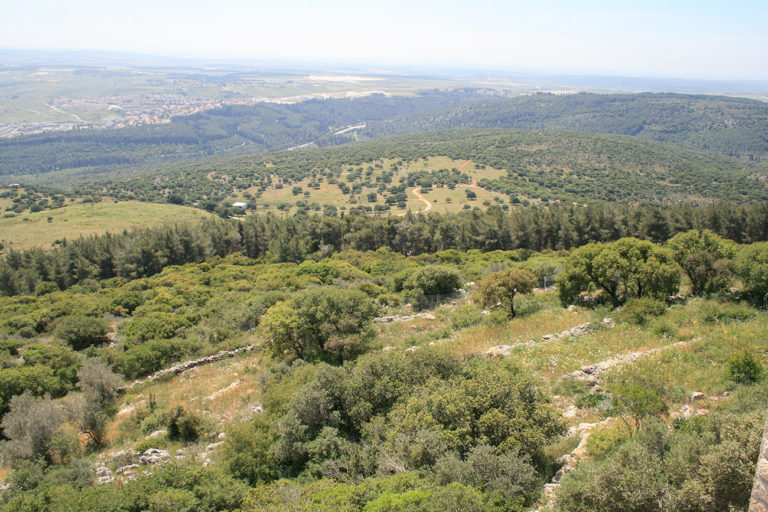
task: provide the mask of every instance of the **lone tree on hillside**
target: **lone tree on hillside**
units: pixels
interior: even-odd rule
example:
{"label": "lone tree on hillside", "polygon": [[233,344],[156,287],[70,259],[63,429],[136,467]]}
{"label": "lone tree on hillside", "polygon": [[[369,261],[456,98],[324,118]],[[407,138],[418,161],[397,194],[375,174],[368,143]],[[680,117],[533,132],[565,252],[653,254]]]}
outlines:
{"label": "lone tree on hillside", "polygon": [[485,308],[494,308],[499,305],[508,310],[510,317],[514,318],[516,314],[514,307],[514,299],[516,295],[521,294],[528,293],[532,291],[537,282],[535,275],[529,271],[524,269],[511,268],[506,270],[490,274],[477,284],[474,295],[478,303]]}
{"label": "lone tree on hillside", "polygon": [[103,444],[106,432],[106,424],[113,406],[118,395],[122,380],[118,375],[114,374],[109,366],[100,359],[93,358],[85,360],[78,374],[80,388],[83,392],[83,398],[80,422],[80,431],[87,435],[92,446],[97,447]]}
{"label": "lone tree on hillside", "polygon": [[631,437],[641,429],[643,420],[650,417],[655,417],[667,413],[668,409],[659,392],[655,390],[653,385],[646,383],[634,383],[627,382],[620,383],[613,387],[612,408],[612,415],[619,417],[626,426]]}

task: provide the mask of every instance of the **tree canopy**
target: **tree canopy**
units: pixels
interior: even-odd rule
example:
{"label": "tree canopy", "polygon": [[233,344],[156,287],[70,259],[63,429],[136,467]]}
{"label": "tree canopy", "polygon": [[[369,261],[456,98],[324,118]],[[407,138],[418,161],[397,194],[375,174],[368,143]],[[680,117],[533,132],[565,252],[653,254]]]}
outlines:
{"label": "tree canopy", "polygon": [[662,298],[677,292],[680,283],[681,273],[679,266],[675,262],[671,252],[650,242],[629,238],[624,238],[614,242],[608,243],[588,244],[573,251],[567,260],[563,270],[558,279],[561,300],[565,304],[574,303],[581,293],[599,291],[605,294],[610,302],[617,307],[633,297],[643,297]]}
{"label": "tree canopy", "polygon": [[477,284],[473,295],[481,306],[485,308],[494,308],[498,305],[506,309],[511,317],[515,317],[514,299],[519,294],[525,294],[530,292],[538,282],[536,276],[527,269],[511,268],[504,271],[490,274]]}

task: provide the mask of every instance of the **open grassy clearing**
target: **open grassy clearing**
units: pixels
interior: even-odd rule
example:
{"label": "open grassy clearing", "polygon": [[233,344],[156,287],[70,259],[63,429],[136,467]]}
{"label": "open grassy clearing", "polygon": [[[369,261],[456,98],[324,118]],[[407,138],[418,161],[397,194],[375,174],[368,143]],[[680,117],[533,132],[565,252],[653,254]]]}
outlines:
{"label": "open grassy clearing", "polygon": [[[132,388],[124,395],[117,413],[108,427],[110,444],[113,449],[127,449],[152,432],[143,432],[140,426],[141,420],[149,414],[150,401],[154,402],[156,410],[167,411],[180,407],[200,415],[206,429],[214,434],[221,432],[232,422],[244,419],[255,405],[259,404],[261,393],[258,376],[265,369],[260,360],[262,356],[252,353],[245,356],[224,360],[205,366],[201,366],[179,375],[141,384]],[[165,438],[157,440],[158,446],[167,446]]]}
{"label": "open grassy clearing", "polygon": [[107,202],[91,204],[71,204],[62,208],[32,213],[26,213],[13,217],[0,218],[0,241],[4,247],[1,252],[6,252],[11,249],[25,249],[35,247],[51,247],[55,240],[78,238],[108,232],[117,232],[127,229],[173,223],[195,222],[211,214],[189,207],[166,204],[158,204],[135,201]]}
{"label": "open grassy clearing", "polygon": [[[469,160],[457,160],[446,157],[438,156],[403,162],[392,159],[380,159],[363,167],[347,166],[336,172],[335,177],[339,183],[345,183],[352,189],[357,182],[362,186],[355,192],[344,194],[338,184],[324,180],[314,187],[309,186],[317,180],[309,178],[284,186],[277,175],[272,177],[272,184],[258,197],[258,187],[252,187],[244,193],[231,196],[230,201],[247,201],[251,195],[260,210],[274,210],[295,211],[298,204],[305,202],[313,209],[331,204],[340,210],[361,206],[373,207],[377,204],[383,204],[391,192],[382,192],[378,189],[383,175],[395,167],[389,186],[407,182],[410,173],[456,169],[469,177],[470,183],[457,185],[452,189],[447,186],[437,186],[425,189],[415,186],[406,186],[407,201],[404,208],[393,204],[388,215],[400,215],[409,210],[416,212],[425,210],[426,205],[414,192],[420,192],[432,204],[431,211],[446,213],[453,213],[469,208],[505,204],[508,200],[501,194],[483,189],[475,183],[483,179],[495,179],[506,175],[506,171],[476,164]],[[367,198],[370,193],[377,193],[377,200],[372,202]],[[467,196],[467,190],[473,191],[477,197],[470,200]],[[302,190],[294,194],[298,186]]]}

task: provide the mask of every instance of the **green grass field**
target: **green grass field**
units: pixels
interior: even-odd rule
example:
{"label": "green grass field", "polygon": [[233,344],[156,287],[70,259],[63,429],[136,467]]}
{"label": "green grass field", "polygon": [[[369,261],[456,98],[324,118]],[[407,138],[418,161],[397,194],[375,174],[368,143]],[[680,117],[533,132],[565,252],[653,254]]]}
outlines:
{"label": "green grass field", "polygon": [[194,222],[211,214],[192,208],[174,205],[127,201],[125,202],[105,202],[93,204],[74,204],[55,209],[33,213],[26,213],[12,217],[0,217],[0,242],[4,246],[0,254],[5,253],[12,249],[18,250],[34,247],[50,247],[57,240],[65,238],[69,239],[108,232],[114,232],[137,227],[147,227],[162,224],[185,222]]}

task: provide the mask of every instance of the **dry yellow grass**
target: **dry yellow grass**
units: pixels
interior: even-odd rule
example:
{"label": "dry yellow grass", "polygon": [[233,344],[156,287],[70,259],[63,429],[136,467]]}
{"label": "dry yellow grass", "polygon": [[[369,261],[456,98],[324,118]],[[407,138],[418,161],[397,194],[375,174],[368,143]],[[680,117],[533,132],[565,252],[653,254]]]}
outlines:
{"label": "dry yellow grass", "polygon": [[582,308],[572,312],[557,308],[543,310],[524,317],[519,317],[507,323],[495,326],[480,325],[472,327],[458,333],[454,342],[457,350],[461,354],[474,354],[481,353],[494,346],[501,345],[509,345],[519,342],[523,342],[540,337],[546,334],[558,333],[587,321],[594,320],[594,312]]}
{"label": "dry yellow grass", "polygon": [[115,446],[127,446],[141,438],[121,438],[121,432],[130,431],[124,424],[132,422],[136,411],[147,406],[150,394],[160,409],[172,409],[180,406],[201,415],[220,430],[261,399],[261,389],[258,382],[259,374],[264,368],[260,361],[260,355],[252,351],[247,355],[225,360],[199,367],[171,378],[139,385],[124,396],[119,407],[118,413],[110,424],[108,439]]}
{"label": "dry yellow grass", "polygon": [[[330,204],[340,208],[351,208],[355,206],[373,206],[378,203],[367,202],[367,193],[376,192],[376,187],[364,187],[359,195],[356,203],[349,202],[350,196],[342,194],[338,185],[324,182],[316,189],[312,189],[307,186],[312,181],[308,178],[299,182],[279,188],[271,186],[255,202],[262,208],[275,210],[280,203],[288,204],[292,209],[298,200],[302,200],[320,205]],[[485,190],[477,186],[461,185],[452,190],[445,188],[436,188],[425,195],[433,204],[431,211],[440,212],[460,212],[466,204],[472,207],[485,207],[484,202],[489,201],[493,204],[499,204],[493,199],[497,196],[505,201],[505,195]],[[400,178],[411,172],[456,168],[468,175],[475,182],[484,178],[493,179],[506,175],[506,171],[488,167],[480,169],[471,161],[450,159],[446,157],[428,157],[430,158],[405,162],[395,174],[392,184],[397,184]],[[416,197],[410,187],[407,192],[408,198],[405,209],[393,208],[388,215],[401,215],[408,211],[419,212],[425,209],[425,203]],[[380,164],[385,171],[397,160],[390,159],[381,159],[364,166]],[[344,183],[351,170],[360,166],[348,166],[343,169],[338,180]],[[477,194],[477,199],[471,201],[467,199],[465,191],[468,186]],[[302,193],[294,195],[291,189],[295,186],[302,186]],[[246,198],[242,195],[235,195],[230,199],[240,201]],[[252,187],[247,191],[254,196],[258,191],[256,187]],[[381,173],[382,169],[375,169],[373,177]],[[379,204],[383,204],[383,197],[379,195]],[[307,196],[303,195],[305,190],[311,193]],[[272,183],[278,183],[276,177]]]}

